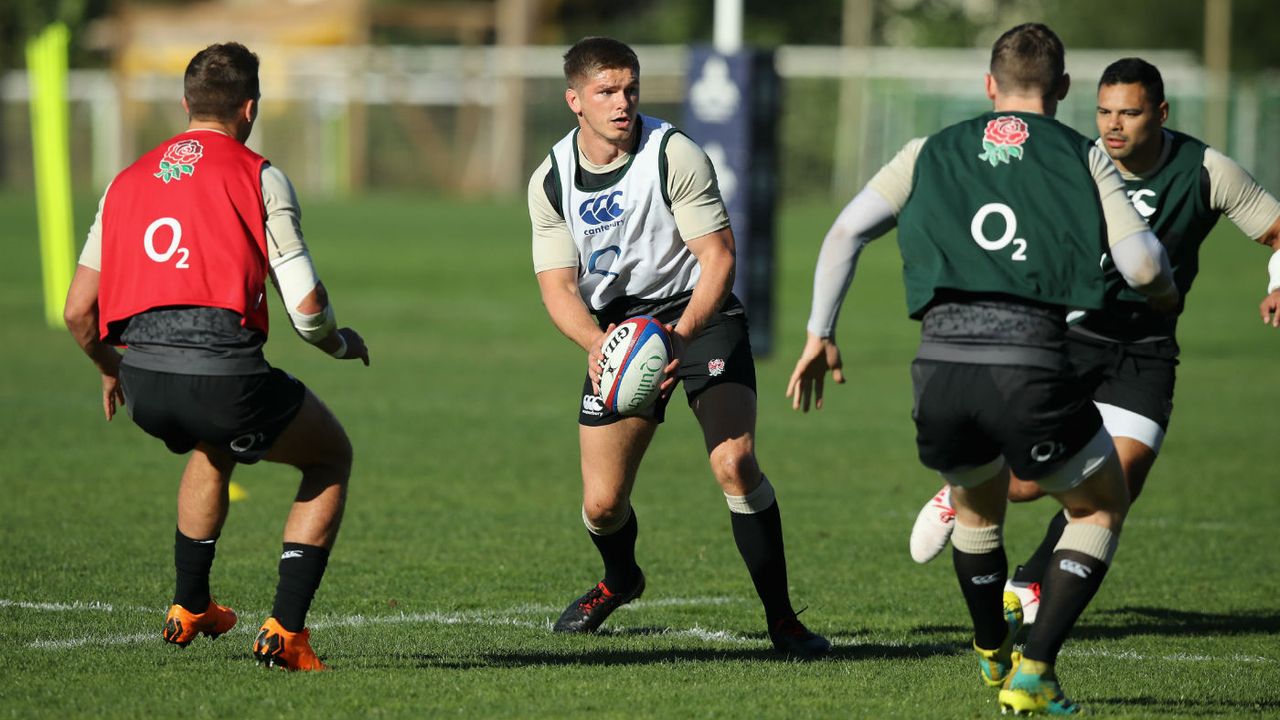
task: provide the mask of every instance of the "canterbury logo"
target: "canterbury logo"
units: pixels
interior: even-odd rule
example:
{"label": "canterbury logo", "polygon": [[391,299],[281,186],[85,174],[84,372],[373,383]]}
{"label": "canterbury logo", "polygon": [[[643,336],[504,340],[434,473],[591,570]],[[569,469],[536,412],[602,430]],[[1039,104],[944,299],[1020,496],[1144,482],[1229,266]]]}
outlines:
{"label": "canterbury logo", "polygon": [[300,558],[303,556],[303,552],[299,550],[288,550],[281,554],[281,559],[289,559]]}
{"label": "canterbury logo", "polygon": [[1001,574],[997,573],[988,575],[976,576],[971,577],[971,583],[980,586],[993,584],[999,582],[1003,579]]}
{"label": "canterbury logo", "polygon": [[623,215],[625,211],[616,201],[624,194],[620,191],[615,192],[598,195],[583,202],[580,206],[578,212],[583,221],[590,225],[601,225],[615,220]]}
{"label": "canterbury logo", "polygon": [[1059,564],[1059,569],[1077,576],[1083,579],[1087,579],[1091,573],[1090,568],[1078,562],[1067,559],[1062,559]]}
{"label": "canterbury logo", "polygon": [[1134,191],[1127,191],[1130,202],[1144,219],[1148,219],[1157,212],[1157,208],[1147,203],[1145,198],[1156,198],[1158,194],[1154,191],[1149,189],[1144,188]]}

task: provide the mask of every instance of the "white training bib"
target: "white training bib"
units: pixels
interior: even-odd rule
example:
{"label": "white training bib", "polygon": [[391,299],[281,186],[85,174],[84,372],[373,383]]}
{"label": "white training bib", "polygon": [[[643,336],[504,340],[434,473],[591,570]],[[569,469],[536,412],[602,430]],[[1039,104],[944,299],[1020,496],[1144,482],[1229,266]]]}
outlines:
{"label": "white training bib", "polygon": [[667,298],[692,290],[699,276],[699,264],[681,238],[672,212],[666,200],[660,168],[666,138],[673,129],[670,123],[648,116],[639,116],[641,138],[634,154],[612,185],[590,191],[582,190],[575,181],[579,167],[576,128],[552,148],[551,157],[560,188],[561,210],[579,253],[579,287],[582,298],[593,311],[598,311],[621,296],[647,300]]}

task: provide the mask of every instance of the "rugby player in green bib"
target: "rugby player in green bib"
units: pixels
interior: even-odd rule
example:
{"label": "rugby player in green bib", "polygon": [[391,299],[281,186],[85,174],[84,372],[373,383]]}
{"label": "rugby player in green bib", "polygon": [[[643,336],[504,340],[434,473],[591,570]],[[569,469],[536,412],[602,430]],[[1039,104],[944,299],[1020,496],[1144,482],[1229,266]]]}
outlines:
{"label": "rugby player in green bib", "polygon": [[[1224,213],[1247,237],[1280,251],[1280,203],[1234,161],[1191,136],[1164,128],[1169,109],[1159,69],[1138,58],[1123,58],[1106,67],[1099,82],[1097,100],[1098,145],[1109,154],[1123,177],[1131,202],[1161,240],[1168,253],[1180,293],[1185,298],[1198,271],[1198,254],[1202,243]],[[1102,310],[1079,314],[1068,333],[1067,350],[1075,370],[1085,381],[1115,442],[1132,501],[1138,498],[1159,451],[1170,421],[1179,347],[1175,336],[1177,315],[1154,313],[1124,282],[1106,254],[1106,302]],[[1006,587],[1020,595],[1027,623],[1035,622],[1042,578],[1068,519],[1062,512],[1054,512],[1041,545],[1016,571]],[[926,563],[943,550],[955,524],[948,490],[944,488],[919,512],[911,536],[912,557]],[[1269,268],[1270,281],[1260,307],[1263,322],[1280,327],[1280,252],[1272,252]],[[1036,499],[1044,494],[1035,484],[1013,478],[1009,499],[1016,502]]]}
{"label": "rugby player in green bib", "polygon": [[[1120,277],[1159,313],[1175,310],[1180,299],[1164,249],[1127,199],[1123,180],[1105,153],[1089,140],[1051,118],[1069,86],[1061,40],[1044,24],[1024,24],[1007,31],[994,45],[985,88],[995,110],[909,143],[843,210],[827,234],[818,259],[807,341],[786,389],[797,410],[821,405],[825,375],[844,381],[834,330],[838,313],[863,245],[897,225],[909,315],[922,323],[922,341],[912,367],[918,452],[923,465],[939,472],[951,489],[956,521],[952,536],[954,567],[972,620],[981,681],[998,689],[1002,710],[1067,714],[1080,711],[1060,690],[1054,661],[1075,622],[1100,586],[1117,546],[1129,502],[1121,467],[1099,412],[1072,369],[1066,349],[1068,308],[1101,309],[1108,284],[1097,258],[1106,251]],[[1070,519],[1053,553],[1043,581],[1042,610],[1020,655],[1012,649],[1023,616],[1016,594],[1004,590],[1008,567],[1002,534],[1010,472],[1033,482],[1064,504]]]}

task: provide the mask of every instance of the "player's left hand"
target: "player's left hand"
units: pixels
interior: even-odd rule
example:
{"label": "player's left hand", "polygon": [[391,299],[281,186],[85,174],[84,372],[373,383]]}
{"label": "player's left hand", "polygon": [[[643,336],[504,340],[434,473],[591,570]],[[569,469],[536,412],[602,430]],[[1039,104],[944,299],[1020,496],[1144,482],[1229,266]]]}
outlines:
{"label": "player's left hand", "polygon": [[123,406],[125,402],[123,391],[117,376],[102,374],[103,404],[104,414],[107,421],[111,421],[116,413],[117,406]]}
{"label": "player's left hand", "polygon": [[1269,324],[1273,327],[1280,328],[1280,290],[1276,290],[1264,297],[1260,304],[1260,312],[1262,320],[1265,324]]}
{"label": "player's left hand", "polygon": [[807,336],[806,344],[789,380],[786,395],[792,402],[793,409],[808,413],[811,397],[815,408],[820,410],[823,406],[824,383],[827,371],[831,370],[832,378],[836,383],[841,384],[845,382],[839,350],[834,338],[821,338],[810,332]]}

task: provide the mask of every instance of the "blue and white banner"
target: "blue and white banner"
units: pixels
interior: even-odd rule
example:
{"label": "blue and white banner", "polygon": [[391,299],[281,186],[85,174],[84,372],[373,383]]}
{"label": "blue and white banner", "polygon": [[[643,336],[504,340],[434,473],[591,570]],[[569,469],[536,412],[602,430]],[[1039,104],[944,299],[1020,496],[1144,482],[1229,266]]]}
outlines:
{"label": "blue and white banner", "polygon": [[769,353],[772,343],[774,237],[776,217],[778,82],[772,51],[746,50],[726,56],[707,46],[692,47],[684,114],[680,128],[702,147],[713,162],[736,240],[738,264],[734,293],[747,305],[753,348],[759,356]]}

